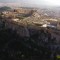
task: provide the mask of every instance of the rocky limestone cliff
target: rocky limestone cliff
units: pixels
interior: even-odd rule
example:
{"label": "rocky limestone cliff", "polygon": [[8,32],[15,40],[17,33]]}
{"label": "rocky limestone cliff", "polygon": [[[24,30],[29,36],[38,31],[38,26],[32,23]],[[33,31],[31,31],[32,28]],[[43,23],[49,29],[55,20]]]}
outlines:
{"label": "rocky limestone cliff", "polygon": [[[14,24],[14,22],[10,22],[6,20],[7,21],[0,21],[0,27],[1,25],[0,30],[2,27],[2,25],[5,29],[12,29],[12,30],[17,32],[17,34],[18,34],[22,37],[30,37],[29,32],[27,28],[27,27],[21,25],[17,25],[19,24],[15,22]],[[5,26],[3,26],[3,25],[4,25]]]}

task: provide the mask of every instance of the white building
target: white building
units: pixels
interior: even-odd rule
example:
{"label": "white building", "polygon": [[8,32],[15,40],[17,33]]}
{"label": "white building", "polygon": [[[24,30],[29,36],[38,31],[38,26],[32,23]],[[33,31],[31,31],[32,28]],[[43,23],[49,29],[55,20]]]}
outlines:
{"label": "white building", "polygon": [[16,22],[20,20],[17,18],[15,19],[11,19]]}
{"label": "white building", "polygon": [[47,24],[44,24],[40,27],[47,27]]}

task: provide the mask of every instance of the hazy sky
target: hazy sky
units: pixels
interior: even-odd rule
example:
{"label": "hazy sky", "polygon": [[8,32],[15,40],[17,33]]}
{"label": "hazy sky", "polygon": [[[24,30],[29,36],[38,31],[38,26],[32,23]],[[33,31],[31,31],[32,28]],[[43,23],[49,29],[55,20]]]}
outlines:
{"label": "hazy sky", "polygon": [[60,0],[0,0],[0,3],[21,3],[25,4],[23,3],[28,4],[35,4],[40,6],[41,5],[54,6],[60,6]]}

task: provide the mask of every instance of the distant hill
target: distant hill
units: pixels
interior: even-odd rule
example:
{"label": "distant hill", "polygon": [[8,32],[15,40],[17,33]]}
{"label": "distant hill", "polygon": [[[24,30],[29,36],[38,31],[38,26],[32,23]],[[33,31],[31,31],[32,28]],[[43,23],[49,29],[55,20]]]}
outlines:
{"label": "distant hill", "polygon": [[0,7],[0,11],[12,10],[11,9],[11,8],[6,6],[2,7]]}

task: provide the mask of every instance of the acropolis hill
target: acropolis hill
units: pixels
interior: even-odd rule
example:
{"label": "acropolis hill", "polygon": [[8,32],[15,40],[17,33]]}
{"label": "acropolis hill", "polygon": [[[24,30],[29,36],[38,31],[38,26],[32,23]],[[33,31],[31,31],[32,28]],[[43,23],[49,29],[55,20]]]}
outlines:
{"label": "acropolis hill", "polygon": [[[58,35],[57,34],[58,38],[57,39],[59,40],[60,39],[59,34],[60,36],[60,23],[57,18],[53,18],[49,16],[47,15],[49,14],[44,13],[46,14],[39,13],[37,9],[30,9],[22,8],[18,8],[20,9],[15,9],[8,11],[4,11],[0,13],[0,22],[1,24],[5,23],[5,28],[10,28],[8,29],[16,30],[19,35],[23,37],[30,37],[30,35],[28,29],[38,29],[36,30],[42,29],[46,31],[47,30],[50,32],[48,33],[52,33],[53,32],[52,36],[55,36],[56,38],[55,33],[55,31]],[[58,31],[53,30],[55,29]],[[48,30],[48,28],[49,28],[49,29]]]}
{"label": "acropolis hill", "polygon": [[[38,60],[36,59],[41,60],[39,59],[44,60],[51,60],[54,58],[55,55],[53,54],[58,53],[57,54],[56,56],[59,56],[60,50],[60,15],[53,11],[51,11],[47,9],[46,10],[44,9],[38,9],[32,8],[34,9],[28,8],[30,9],[24,8],[19,8],[17,9],[12,9],[8,10],[0,11],[0,54],[1,58],[0,59],[3,60]],[[48,57],[51,56],[52,56],[53,57],[49,57],[51,58]],[[54,55],[54,56],[53,56],[51,55]]]}
{"label": "acropolis hill", "polygon": [[[32,10],[23,9],[21,8],[21,9],[15,9],[11,11],[5,11],[1,13],[2,15],[1,15],[1,20],[0,21],[1,21],[1,24],[2,22],[5,22],[5,26],[6,28],[12,28],[13,30],[17,30],[17,33],[20,33],[21,35],[23,35],[23,36],[29,36],[29,33],[27,29],[27,21],[24,20],[29,17],[32,16],[33,13],[34,11]],[[27,34],[25,35],[25,34]],[[19,27],[20,26],[20,27]],[[21,28],[21,29],[20,28]],[[21,31],[20,31],[21,30]]]}

